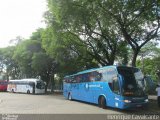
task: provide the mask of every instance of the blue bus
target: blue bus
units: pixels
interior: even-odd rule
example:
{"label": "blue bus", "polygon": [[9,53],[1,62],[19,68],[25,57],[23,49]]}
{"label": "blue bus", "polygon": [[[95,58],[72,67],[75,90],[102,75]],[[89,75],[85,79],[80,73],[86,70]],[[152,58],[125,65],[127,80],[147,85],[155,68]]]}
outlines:
{"label": "blue bus", "polygon": [[139,107],[146,107],[148,103],[148,97],[143,90],[142,86],[138,84],[144,79],[144,77],[140,69],[134,67],[120,66],[106,66],[104,67],[87,70],[71,75],[64,77],[63,92],[64,97],[69,100],[77,100],[97,104],[102,108],[106,108],[107,106],[116,108],[125,109],[129,109]]}

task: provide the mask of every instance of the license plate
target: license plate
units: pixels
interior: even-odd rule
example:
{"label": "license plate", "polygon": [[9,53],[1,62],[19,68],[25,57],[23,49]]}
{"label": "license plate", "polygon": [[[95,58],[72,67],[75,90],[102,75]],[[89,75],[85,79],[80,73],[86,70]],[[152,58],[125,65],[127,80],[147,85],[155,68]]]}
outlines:
{"label": "license plate", "polygon": [[136,105],[136,107],[141,107],[143,105]]}

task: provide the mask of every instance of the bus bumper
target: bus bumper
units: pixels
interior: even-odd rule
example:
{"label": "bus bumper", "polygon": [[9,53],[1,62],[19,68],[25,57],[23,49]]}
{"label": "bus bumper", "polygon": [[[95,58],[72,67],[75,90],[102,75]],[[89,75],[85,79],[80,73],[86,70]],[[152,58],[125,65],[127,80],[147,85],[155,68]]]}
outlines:
{"label": "bus bumper", "polygon": [[123,103],[122,105],[122,109],[129,109],[142,108],[147,108],[148,106],[148,102],[144,102],[142,103]]}

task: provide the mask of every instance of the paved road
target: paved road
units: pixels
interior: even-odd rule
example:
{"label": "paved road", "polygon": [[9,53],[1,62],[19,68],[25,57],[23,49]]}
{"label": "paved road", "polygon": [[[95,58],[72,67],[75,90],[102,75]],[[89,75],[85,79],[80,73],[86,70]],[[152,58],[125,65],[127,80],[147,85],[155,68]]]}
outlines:
{"label": "paved road", "polygon": [[[58,94],[50,95],[31,95],[27,94],[9,93],[1,92],[0,95],[0,114],[7,114],[5,113],[14,114],[124,114],[143,113],[151,113],[149,112],[156,113],[158,110],[158,106],[155,110],[155,108],[150,108],[154,105],[151,104],[148,110],[141,109],[130,111],[124,111],[110,108],[106,109],[102,109],[96,106],[97,105],[89,104],[85,103],[76,101],[69,101],[63,98],[63,96]],[[156,107],[156,106],[157,105],[153,106]]]}

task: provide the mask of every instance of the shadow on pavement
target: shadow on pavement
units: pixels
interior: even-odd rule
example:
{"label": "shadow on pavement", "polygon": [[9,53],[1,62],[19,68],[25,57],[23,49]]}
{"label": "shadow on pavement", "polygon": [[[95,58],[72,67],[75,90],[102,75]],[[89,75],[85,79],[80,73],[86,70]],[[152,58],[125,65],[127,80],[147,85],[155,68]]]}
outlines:
{"label": "shadow on pavement", "polygon": [[[123,114],[160,114],[160,108],[158,108],[157,101],[158,100],[149,100],[149,103],[147,107],[141,107],[133,109],[129,109],[125,110],[115,108],[107,107],[106,110],[111,110],[119,112]],[[91,105],[98,107],[98,105],[96,104],[94,104],[86,102],[75,100],[73,101],[82,103],[86,104]]]}

